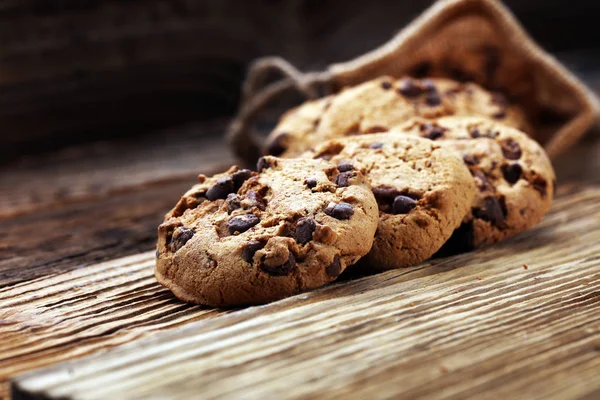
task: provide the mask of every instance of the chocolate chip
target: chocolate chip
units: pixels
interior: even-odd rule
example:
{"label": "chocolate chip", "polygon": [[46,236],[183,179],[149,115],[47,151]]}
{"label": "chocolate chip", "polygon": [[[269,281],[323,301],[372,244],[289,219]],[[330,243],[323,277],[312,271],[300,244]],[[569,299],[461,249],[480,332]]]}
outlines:
{"label": "chocolate chip", "polygon": [[374,187],[373,186],[372,191],[377,200],[381,200],[385,200],[384,201],[393,199],[394,197],[398,195],[398,190],[394,188],[386,186],[377,186],[379,187]]}
{"label": "chocolate chip", "polygon": [[341,262],[339,256],[336,255],[333,260],[333,261],[330,265],[326,267],[326,273],[330,276],[335,278],[336,277],[340,274],[342,268],[341,267]]}
{"label": "chocolate chip", "polygon": [[394,199],[392,206],[392,210],[394,214],[405,214],[409,212],[416,207],[417,203],[414,199],[403,195],[397,195]]}
{"label": "chocolate chip", "polygon": [[421,84],[424,91],[428,93],[433,93],[437,92],[437,89],[435,85],[431,80],[427,79],[424,79]]}
{"label": "chocolate chip", "polygon": [[261,269],[271,275],[278,276],[284,276],[290,273],[296,264],[296,260],[293,254],[290,251],[288,259],[284,264],[277,266],[268,266],[261,262]]}
{"label": "chocolate chip", "polygon": [[403,79],[397,91],[404,96],[409,98],[413,98],[419,96],[422,92],[420,87],[410,78],[405,78],[407,79]]}
{"label": "chocolate chip", "polygon": [[532,184],[533,188],[537,191],[543,196],[545,196],[547,192],[547,181],[543,178],[540,176],[536,176],[533,181]]}
{"label": "chocolate chip", "polygon": [[288,133],[281,133],[275,137],[267,146],[267,154],[275,156],[279,156],[287,149],[286,145],[289,135]]}
{"label": "chocolate chip", "polygon": [[387,90],[389,90],[392,86],[391,82],[387,81],[383,81],[381,84],[382,89]]}
{"label": "chocolate chip", "polygon": [[522,153],[520,146],[517,142],[512,139],[507,139],[501,143],[502,151],[505,158],[512,160],[516,160],[520,158]]}
{"label": "chocolate chip", "polygon": [[262,172],[265,169],[269,168],[270,166],[269,162],[264,158],[266,157],[260,157],[257,163],[257,170],[258,172]]}
{"label": "chocolate chip", "polygon": [[476,157],[470,154],[463,154],[463,160],[465,163],[466,164],[472,166],[479,164],[479,162],[480,160]]}
{"label": "chocolate chip", "polygon": [[354,176],[354,174],[351,170],[347,172],[343,172],[339,174],[336,178],[336,182],[337,186],[342,187],[346,187],[350,186],[349,180]]}
{"label": "chocolate chip", "polygon": [[375,142],[369,145],[371,146],[368,146],[372,149],[379,149],[383,147],[384,145],[384,143],[382,142]]}
{"label": "chocolate chip", "polygon": [[195,232],[189,228],[183,227],[178,227],[174,232],[170,242],[171,251],[174,252],[178,251],[181,248],[193,237]]}
{"label": "chocolate chip", "polygon": [[337,204],[331,203],[326,207],[325,212],[328,215],[337,219],[344,220],[349,219],[353,215],[354,211],[352,205],[345,202],[341,202]]}
{"label": "chocolate chip", "polygon": [[256,240],[253,240],[249,241],[243,246],[241,255],[242,259],[251,264],[252,264],[253,258],[256,252],[261,249],[264,248],[264,244],[261,242]]}
{"label": "chocolate chip", "polygon": [[511,185],[515,183],[520,179],[522,172],[522,167],[517,163],[512,164],[507,164],[502,166],[501,169],[505,180]]}
{"label": "chocolate chip", "polygon": [[317,186],[318,182],[317,178],[315,177],[308,177],[310,178],[306,178],[304,182],[307,186],[307,187],[312,189],[313,188]]}
{"label": "chocolate chip", "polygon": [[234,183],[231,177],[222,177],[224,178],[219,178],[215,184],[207,190],[206,194],[206,198],[211,201],[219,199],[225,199],[230,192],[231,194],[234,190]]}
{"label": "chocolate chip", "polygon": [[479,138],[481,135],[478,129],[475,128],[470,131],[470,134],[472,138]]}
{"label": "chocolate chip", "polygon": [[246,231],[259,223],[259,218],[253,214],[245,214],[243,215],[236,216],[230,219],[227,223],[227,227],[230,233],[234,234],[235,232],[242,233]]}
{"label": "chocolate chip", "polygon": [[241,198],[238,194],[234,193],[230,193],[227,197],[227,209],[228,213],[230,213],[237,209],[241,208],[241,203],[240,205]]}
{"label": "chocolate chip", "polygon": [[492,115],[493,118],[498,119],[502,119],[506,117],[506,113],[504,109],[498,111],[493,114]]}
{"label": "chocolate chip", "polygon": [[473,208],[473,215],[477,218],[490,222],[496,226],[502,226],[505,216],[503,209],[499,201],[495,196],[489,196],[484,199],[484,203],[482,208]]}
{"label": "chocolate chip", "polygon": [[443,128],[427,123],[420,128],[424,131],[421,136],[427,138],[431,140],[435,140],[441,137],[443,137],[444,133],[445,130]]}
{"label": "chocolate chip", "polygon": [[354,170],[354,167],[349,160],[343,160],[342,162],[338,163],[337,167],[340,173],[341,172],[345,172]]}
{"label": "chocolate chip", "polygon": [[432,92],[434,93],[428,93],[425,98],[425,100],[426,104],[433,107],[433,106],[437,106],[441,104],[441,99],[438,93],[436,92]]}
{"label": "chocolate chip", "polygon": [[232,174],[232,178],[234,183],[234,190],[236,191],[242,186],[244,182],[252,176],[252,171],[248,169],[241,169]]}
{"label": "chocolate chip", "polygon": [[296,227],[296,234],[295,232],[296,241],[301,244],[305,244],[312,240],[313,233],[316,229],[316,223],[314,219],[307,217],[305,217],[298,220]]}

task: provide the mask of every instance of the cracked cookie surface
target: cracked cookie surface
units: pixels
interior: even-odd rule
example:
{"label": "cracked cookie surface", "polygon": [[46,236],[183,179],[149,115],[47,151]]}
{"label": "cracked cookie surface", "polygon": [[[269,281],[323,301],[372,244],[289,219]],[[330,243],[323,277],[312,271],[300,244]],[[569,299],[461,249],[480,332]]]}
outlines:
{"label": "cracked cookie surface", "polygon": [[[475,194],[474,181],[459,154],[430,140],[391,132],[382,134],[363,135],[349,138],[333,139],[317,146],[302,156],[315,158],[323,158],[335,163],[340,171],[360,171],[370,182],[379,207],[379,222],[372,249],[364,259],[367,267],[382,270],[408,266],[423,261],[435,253],[451,235],[469,211]],[[338,185],[344,186],[346,172],[342,172],[336,177]]]}
{"label": "cracked cookie surface", "polygon": [[430,138],[436,143],[450,147],[461,154],[464,162],[470,171],[477,188],[477,192],[471,210],[460,227],[444,247],[442,251],[442,255],[458,253],[494,243],[528,229],[537,224],[548,211],[555,193],[555,174],[549,159],[541,146],[521,131],[487,119],[472,117],[445,117],[434,121],[416,118],[399,128],[404,133]]}
{"label": "cracked cookie surface", "polygon": [[340,171],[335,165],[322,160],[298,159],[281,159],[274,157],[262,157],[258,163],[258,172],[233,167],[225,173],[211,177],[199,176],[200,182],[185,194],[159,227],[155,275],[158,281],[182,300],[216,307],[263,303],[283,298],[307,289],[319,287],[335,279],[349,265],[354,263],[370,250],[378,220],[377,204],[365,177],[357,171]]}
{"label": "cracked cookie surface", "polygon": [[414,117],[435,118],[446,116],[484,116],[511,126],[530,132],[530,128],[522,112],[510,104],[502,94],[488,91],[473,83],[463,83],[441,78],[421,79],[381,77],[344,90],[337,94],[313,101],[307,102],[287,112],[266,140],[264,153],[285,157],[294,157],[323,141],[334,138],[386,131],[409,120]]}

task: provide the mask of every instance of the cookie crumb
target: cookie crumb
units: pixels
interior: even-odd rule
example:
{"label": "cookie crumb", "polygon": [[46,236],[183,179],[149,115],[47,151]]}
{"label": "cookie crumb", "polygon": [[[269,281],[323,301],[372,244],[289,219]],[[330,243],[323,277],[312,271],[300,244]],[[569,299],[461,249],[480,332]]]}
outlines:
{"label": "cookie crumb", "polygon": [[442,365],[441,367],[440,365],[440,372],[445,374],[449,372],[448,368]]}
{"label": "cookie crumb", "polygon": [[410,307],[414,307],[416,305],[414,303],[410,303]]}
{"label": "cookie crumb", "polygon": [[529,269],[528,268],[528,265],[526,264],[524,264],[522,265],[525,270]]}
{"label": "cookie crumb", "polygon": [[481,281],[482,279],[483,281],[483,278],[479,276],[477,276],[476,279]]}

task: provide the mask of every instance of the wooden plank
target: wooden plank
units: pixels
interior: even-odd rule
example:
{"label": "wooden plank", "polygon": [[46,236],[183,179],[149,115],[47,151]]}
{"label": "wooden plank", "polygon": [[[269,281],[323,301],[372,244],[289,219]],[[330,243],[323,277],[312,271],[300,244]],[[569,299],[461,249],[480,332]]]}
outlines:
{"label": "wooden plank", "polygon": [[164,214],[194,180],[185,181],[146,188],[145,190],[111,195],[110,198],[82,203],[75,203],[53,210],[20,217],[0,222],[0,288],[41,277],[80,268],[108,259],[149,250],[155,247],[157,226],[163,218]]}
{"label": "wooden plank", "polygon": [[[383,398],[458,398],[486,393],[490,398],[574,398],[600,391],[600,247],[600,185],[565,187],[542,225],[493,247],[459,256],[427,262],[413,268],[392,271],[352,281],[346,281],[261,307],[252,307],[223,314],[183,305],[158,288],[150,276],[151,255],[142,255],[115,262],[121,267],[109,269],[110,263],[18,285],[1,291],[3,322],[0,329],[12,339],[2,342],[1,354],[13,357],[0,366],[2,377],[52,361],[74,357],[74,353],[62,355],[65,348],[78,354],[120,343],[123,336],[140,334],[145,328],[136,329],[136,310],[151,309],[140,317],[142,324],[154,313],[165,316],[177,306],[191,313],[184,318],[204,318],[197,322],[91,356],[22,375],[13,379],[13,395],[20,400],[39,396],[87,399],[126,398],[188,398],[193,397],[230,398]],[[100,292],[88,289],[73,294],[67,289],[78,280],[100,285]],[[123,303],[131,295],[141,305]],[[85,274],[99,274],[95,279],[85,278]],[[143,297],[143,289],[151,292],[149,298]],[[88,291],[99,297],[87,298]]]}
{"label": "wooden plank", "polygon": [[40,210],[48,210],[70,203],[106,198],[114,194],[139,189],[146,185],[160,184],[167,185],[175,181],[193,182],[198,173],[211,173],[220,167],[226,169],[234,160],[223,138],[227,120],[216,120],[186,125],[157,132],[145,138],[132,138],[109,142],[105,141],[70,147],[48,155],[24,159],[17,163],[0,168],[0,221]]}
{"label": "wooden plank", "polygon": [[10,376],[40,365],[73,358],[140,338],[158,330],[167,329],[187,322],[206,318],[222,312],[183,303],[174,298],[169,291],[157,284],[153,275],[154,251],[140,254],[44,277],[8,287],[0,290],[0,382],[4,383]]}

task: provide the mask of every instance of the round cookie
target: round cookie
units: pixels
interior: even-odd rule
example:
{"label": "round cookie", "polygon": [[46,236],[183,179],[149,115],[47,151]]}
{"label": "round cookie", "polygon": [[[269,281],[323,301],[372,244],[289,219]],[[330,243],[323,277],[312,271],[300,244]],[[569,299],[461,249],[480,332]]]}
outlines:
{"label": "round cookie", "polygon": [[[473,180],[459,154],[429,140],[391,132],[383,134],[362,135],[349,138],[331,139],[303,155],[314,158],[325,158],[337,164],[340,171],[361,171],[370,182],[379,206],[379,223],[372,249],[364,259],[372,268],[383,270],[408,266],[422,261],[430,257],[444,244],[461,222],[470,209],[475,193]],[[346,172],[342,172],[337,179],[338,185],[344,186]]]}
{"label": "round cookie", "polygon": [[448,146],[461,153],[465,164],[469,168],[477,187],[477,193],[470,212],[459,229],[454,233],[451,239],[444,247],[442,254],[452,254],[491,244],[523,231],[537,224],[549,210],[555,191],[555,174],[550,161],[540,145],[521,131],[487,119],[474,117],[445,117],[434,121],[417,118],[398,128],[405,133],[431,138],[441,145]]}
{"label": "round cookie", "polygon": [[502,94],[489,92],[474,83],[462,83],[447,79],[435,78],[419,80],[410,78],[395,79],[388,77],[382,77],[354,87],[348,88],[336,95],[306,103],[286,113],[266,140],[265,153],[285,157],[293,157],[321,142],[332,138],[387,131],[390,128],[403,123],[414,117],[435,118],[446,116],[465,116],[472,115],[488,117],[529,132],[530,129],[521,110],[511,106]]}
{"label": "round cookie", "polygon": [[370,250],[378,221],[377,204],[366,179],[357,171],[343,173],[344,185],[334,183],[342,174],[335,165],[322,160],[265,158],[259,159],[258,172],[232,167],[228,172],[209,178],[199,175],[200,182],[185,194],[158,229],[157,259],[155,273],[157,280],[184,301],[213,306],[227,306],[262,303],[279,299],[307,289],[319,287],[335,279],[349,265],[354,263]]}
{"label": "round cookie", "polygon": [[[310,138],[313,134],[320,121],[320,118],[331,104],[334,96],[330,96],[307,102],[297,107],[290,110],[283,114],[278,124],[277,128],[279,135],[271,135],[264,153],[275,156],[280,156],[285,152],[288,147],[293,146],[292,142],[310,142]],[[285,133],[290,131],[290,134]]]}

